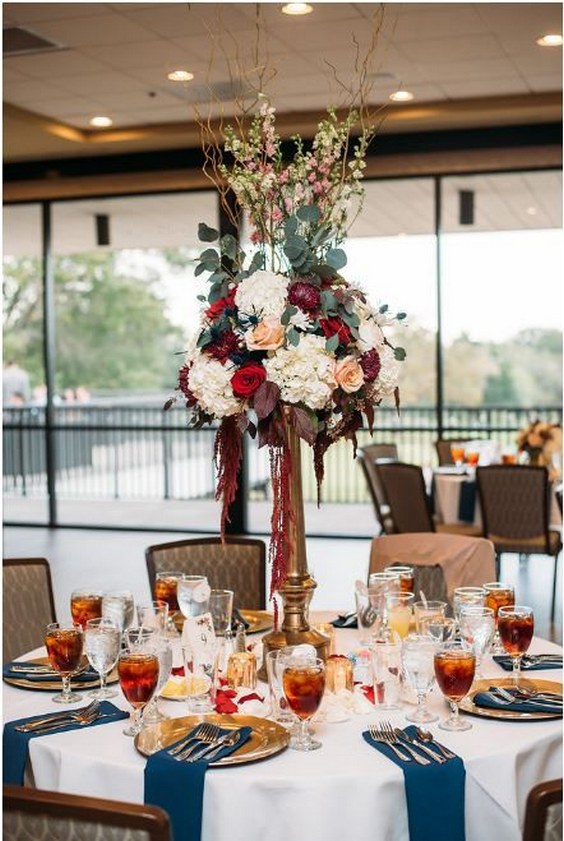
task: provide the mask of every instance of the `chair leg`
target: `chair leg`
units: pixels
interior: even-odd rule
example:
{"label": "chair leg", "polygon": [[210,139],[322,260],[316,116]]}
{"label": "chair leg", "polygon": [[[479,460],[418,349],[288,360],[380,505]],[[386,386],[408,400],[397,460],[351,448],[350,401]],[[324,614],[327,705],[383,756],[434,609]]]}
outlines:
{"label": "chair leg", "polygon": [[560,553],[556,553],[554,561],[554,573],[552,594],[551,611],[551,624],[554,624],[555,614],[556,587],[557,583],[558,559],[559,559]]}

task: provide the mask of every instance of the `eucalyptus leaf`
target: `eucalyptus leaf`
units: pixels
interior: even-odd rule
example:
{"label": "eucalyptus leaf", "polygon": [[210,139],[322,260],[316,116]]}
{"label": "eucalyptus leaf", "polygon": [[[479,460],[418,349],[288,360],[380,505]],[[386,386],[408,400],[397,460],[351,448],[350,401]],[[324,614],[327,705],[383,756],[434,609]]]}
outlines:
{"label": "eucalyptus leaf", "polygon": [[220,243],[221,253],[227,257],[233,260],[237,259],[238,251],[238,244],[236,239],[230,234],[226,234],[221,238]]}
{"label": "eucalyptus leaf", "polygon": [[338,304],[337,305],[337,300],[334,295],[330,290],[322,290],[321,297],[323,309],[327,311],[336,309]]}
{"label": "eucalyptus leaf", "polygon": [[215,283],[212,287],[209,293],[208,298],[209,303],[212,304],[224,297],[222,293],[222,288],[220,283]]}
{"label": "eucalyptus leaf", "polygon": [[289,343],[294,346],[298,346],[300,339],[300,335],[298,331],[294,327],[290,327],[286,334]]}
{"label": "eucalyptus leaf", "polygon": [[404,320],[407,316],[407,313],[403,312],[399,312],[396,314],[396,318],[399,322],[400,321]]}
{"label": "eucalyptus leaf", "polygon": [[197,296],[197,300],[198,300],[202,302],[207,302],[208,299],[207,296],[200,294],[198,295]]}
{"label": "eucalyptus leaf", "polygon": [[210,343],[212,339],[210,332],[206,330],[201,333],[197,341],[197,347],[203,348]]}
{"label": "eucalyptus leaf", "polygon": [[287,237],[294,235],[297,231],[298,227],[298,219],[294,216],[290,216],[285,220],[284,224],[284,228],[286,236]]}
{"label": "eucalyptus leaf", "polygon": [[406,352],[404,348],[402,347],[398,347],[394,348],[394,356],[396,360],[401,361],[405,360],[406,356]]}
{"label": "eucalyptus leaf", "polygon": [[219,264],[219,254],[217,250],[213,248],[209,248],[205,250],[200,254],[200,261],[205,262],[213,260]]}
{"label": "eucalyptus leaf", "polygon": [[260,251],[257,251],[253,256],[250,264],[249,269],[245,276],[246,277],[255,272],[264,268],[265,258],[264,254]]}
{"label": "eucalyptus leaf", "polygon": [[198,239],[203,242],[213,242],[219,238],[219,233],[216,229],[209,227],[206,223],[200,222],[198,226]]}
{"label": "eucalyptus leaf", "polygon": [[205,271],[209,271],[203,263],[198,263],[198,264],[195,269],[194,273],[196,277],[200,275]]}
{"label": "eucalyptus leaf", "polygon": [[379,309],[379,313],[382,314],[386,313],[387,312],[389,308],[387,304],[383,304]]}
{"label": "eucalyptus leaf", "polygon": [[312,238],[311,243],[312,247],[317,247],[321,245],[330,238],[332,234],[332,230],[331,226],[327,225],[322,225],[316,232]]}
{"label": "eucalyptus leaf", "polygon": [[335,270],[330,266],[326,264],[317,264],[312,267],[312,271],[321,277],[331,277],[335,274]]}
{"label": "eucalyptus leaf", "polygon": [[337,348],[339,344],[339,337],[337,333],[326,340],[325,347],[328,352],[334,352]]}
{"label": "eucalyptus leaf", "polygon": [[339,270],[345,266],[347,262],[347,258],[345,252],[341,249],[335,248],[328,251],[325,259],[326,259],[327,264],[331,266],[334,270]]}
{"label": "eucalyptus leaf", "polygon": [[299,208],[296,214],[299,220],[303,222],[316,224],[318,222],[321,216],[319,208],[315,205],[309,205],[307,206],[303,206]]}
{"label": "eucalyptus leaf", "polygon": [[227,273],[221,270],[214,272],[208,279],[209,282],[212,283],[220,282],[229,277]]}

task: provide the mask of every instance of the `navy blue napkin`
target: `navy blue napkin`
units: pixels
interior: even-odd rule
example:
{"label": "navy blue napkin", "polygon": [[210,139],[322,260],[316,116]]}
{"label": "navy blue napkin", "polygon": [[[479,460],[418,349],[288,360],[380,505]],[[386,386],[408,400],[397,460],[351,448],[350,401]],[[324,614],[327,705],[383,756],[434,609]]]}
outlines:
{"label": "navy blue napkin", "polygon": [[475,481],[465,481],[460,483],[460,491],[458,513],[459,520],[463,522],[473,523],[475,515],[476,495],[476,485]]}
{"label": "navy blue napkin", "polygon": [[[526,671],[556,669],[562,669],[563,663],[562,655],[555,654],[553,659],[544,658],[540,661],[529,661],[526,654],[521,661],[521,670]],[[494,661],[506,671],[513,671],[513,659],[507,655],[493,655]]]}
{"label": "navy blue napkin", "polygon": [[351,615],[339,616],[334,620],[330,624],[337,628],[342,628],[357,629],[358,627],[357,617],[356,613]]}
{"label": "navy blue napkin", "polygon": [[[55,673],[46,674],[34,671],[32,665],[29,671],[24,672],[18,671],[13,671],[12,666],[17,665],[18,667],[25,666],[25,661],[14,661],[3,664],[2,670],[3,679],[9,678],[10,680],[17,679],[24,679],[31,682],[35,682],[39,683],[53,681],[61,678]],[[87,668],[79,674],[72,677],[71,683],[80,682],[86,682],[98,679],[99,677],[98,673],[91,668]]]}
{"label": "navy blue napkin", "polygon": [[[172,841],[200,841],[205,774],[209,764],[205,758],[191,763],[177,760],[167,753],[175,745],[171,744],[149,757],[144,771],[144,803],[161,807],[168,813],[170,820]],[[213,763],[237,750],[250,738],[252,727],[242,727],[240,740],[233,746],[224,748],[212,759]],[[185,734],[176,744],[188,738],[189,734]],[[230,731],[223,729],[220,734],[226,734]]]}
{"label": "navy blue napkin", "polygon": [[[433,762],[427,766],[422,766],[414,761],[404,762],[398,759],[387,745],[373,740],[367,730],[362,734],[365,741],[400,767],[404,775],[408,815],[409,837],[411,841],[465,841],[465,768],[461,758],[457,757],[440,764]],[[416,736],[416,726],[410,725],[403,730],[409,736]]]}
{"label": "navy blue napkin", "polygon": [[[8,722],[3,727],[3,784],[23,785],[25,768],[28,752],[29,739],[41,736],[41,733],[30,732],[26,733],[16,731],[15,727],[41,717],[40,714]],[[96,719],[91,724],[85,725],[76,721],[51,731],[47,735],[64,732],[76,729],[101,725],[128,718],[129,714],[119,709],[108,701],[101,701],[99,708],[99,715],[105,717]],[[57,711],[54,715],[58,714],[62,711]],[[49,713],[43,716],[48,717]]]}
{"label": "navy blue napkin", "polygon": [[[504,710],[512,712],[541,713],[543,712],[562,715],[563,710],[562,703],[556,704],[552,704],[544,700],[540,701],[535,700],[535,704],[525,700],[516,700],[512,703],[507,703],[502,700],[498,702],[494,700],[485,693],[481,692],[476,694],[473,698],[474,703],[477,707],[497,710]],[[510,688],[504,687],[504,690],[512,694]],[[489,691],[494,691],[496,686],[492,686]]]}

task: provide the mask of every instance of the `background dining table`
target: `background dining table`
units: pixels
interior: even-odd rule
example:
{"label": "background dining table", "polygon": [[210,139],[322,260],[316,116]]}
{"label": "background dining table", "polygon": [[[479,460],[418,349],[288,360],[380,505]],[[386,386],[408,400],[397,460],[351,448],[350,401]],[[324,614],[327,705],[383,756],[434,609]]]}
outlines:
{"label": "background dining table", "polygon": [[[288,749],[264,761],[230,767],[209,769],[206,776],[201,841],[338,841],[351,836],[357,841],[409,841],[403,771],[364,742],[361,735],[369,723],[389,718],[396,727],[406,726],[405,710],[379,712],[376,708],[366,715],[353,714],[345,722],[316,724],[316,732],[323,744],[321,749],[307,754]],[[520,841],[527,794],[534,784],[561,776],[562,760],[561,720],[509,721],[472,717],[472,730],[456,733],[439,730],[436,723],[427,726],[437,738],[463,758],[466,770],[466,841]],[[30,743],[27,782],[41,789],[143,803],[143,775],[146,759],[137,752],[132,739],[122,734],[123,722],[112,722],[103,726],[34,738]],[[55,711],[50,692],[27,691],[4,684],[4,721]],[[346,653],[359,649],[358,636],[355,630],[338,629],[335,636],[337,653]],[[163,711],[174,717],[189,715],[186,702],[161,701]],[[443,718],[447,712],[446,704],[436,686],[429,697],[429,707]],[[530,652],[562,652],[559,646],[535,637]],[[494,679],[509,675],[488,657],[484,673]],[[561,670],[533,671],[529,676],[561,682]],[[313,613],[313,622],[327,622],[335,617],[334,613]],[[130,708],[121,693],[112,701],[125,710]],[[45,655],[41,649],[25,657]],[[442,821],[440,811],[436,816],[437,825]],[[261,686],[258,691],[267,694],[267,687]]]}

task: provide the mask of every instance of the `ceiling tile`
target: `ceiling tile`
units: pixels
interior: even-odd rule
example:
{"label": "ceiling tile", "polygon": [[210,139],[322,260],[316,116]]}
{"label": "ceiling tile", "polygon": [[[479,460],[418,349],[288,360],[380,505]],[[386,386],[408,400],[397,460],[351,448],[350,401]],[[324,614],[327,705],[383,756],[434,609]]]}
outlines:
{"label": "ceiling tile", "polygon": [[529,87],[532,92],[537,93],[562,90],[562,76],[561,72],[556,74],[531,74],[526,76],[526,80]]}
{"label": "ceiling tile", "polygon": [[532,41],[541,34],[552,31],[562,32],[562,5],[558,3],[550,3],[526,2],[524,3],[475,3],[476,12],[492,30],[507,35],[511,33],[521,35],[525,32],[529,32]]}
{"label": "ceiling tile", "polygon": [[51,80],[53,85],[66,92],[83,95],[95,95],[99,93],[117,93],[129,91],[147,90],[148,86],[143,82],[117,70],[107,69],[107,72],[71,75],[60,77],[55,77]]}
{"label": "ceiling tile", "polygon": [[460,81],[484,79],[490,80],[516,77],[518,74],[512,61],[506,57],[485,59],[479,61],[465,61],[441,63],[431,63],[425,66],[423,75],[429,81],[440,84],[445,80],[454,81]]}
{"label": "ceiling tile", "polygon": [[424,4],[407,14],[401,12],[402,5],[386,4],[382,29],[382,35],[387,39],[399,44],[405,41],[432,39],[447,37],[451,38],[455,33],[457,37],[478,34],[487,34],[489,29],[471,5],[445,4],[441,8],[429,11],[423,9]]}
{"label": "ceiling tile", "polygon": [[[447,96],[451,99],[478,97],[488,97],[492,96],[492,83],[486,79],[480,80],[456,81],[442,82],[441,87]],[[530,91],[526,83],[517,77],[513,79],[497,79],[495,83],[495,95],[512,95],[529,93]]]}
{"label": "ceiling tile", "polygon": [[153,107],[157,108],[163,106],[176,104],[177,100],[161,90],[157,92],[153,91],[156,95],[152,98],[146,90],[136,91],[126,91],[120,92],[116,90],[112,93],[105,93],[97,92],[96,98],[105,108],[118,113],[121,109],[130,111],[140,109],[149,109]]}
{"label": "ceiling tile", "polygon": [[64,2],[58,3],[23,3],[3,3],[3,12],[19,23],[29,23],[40,21],[65,20],[69,18],[108,14],[109,6],[103,3],[68,3]]}
{"label": "ceiling tile", "polygon": [[110,15],[100,15],[84,18],[44,22],[34,28],[37,34],[43,35],[55,40],[59,43],[71,47],[107,45],[126,45],[133,42],[150,41],[154,36],[151,31],[135,23],[119,14],[114,13]]}
{"label": "ceiling tile", "polygon": [[463,60],[480,60],[499,56],[499,47],[494,36],[490,35],[470,36],[405,42],[397,47],[412,61],[423,64],[436,63],[445,63]]}
{"label": "ceiling tile", "polygon": [[10,82],[5,81],[4,86],[4,97],[6,101],[15,104],[24,104],[27,102],[36,102],[44,98],[48,100],[58,97],[65,98],[69,92],[61,88],[51,82],[44,82],[38,79],[24,81]]}
{"label": "ceiling tile", "polygon": [[39,54],[20,56],[15,56],[5,59],[9,64],[17,70],[21,70],[31,77],[35,77],[45,79],[79,73],[107,72],[108,67],[99,61],[73,50],[65,50]]}
{"label": "ceiling tile", "polygon": [[[254,5],[235,3],[231,4],[201,3],[188,4],[184,3],[163,4],[155,8],[122,10],[128,17],[157,34],[167,38],[200,35],[207,35],[209,27],[216,32],[230,33],[244,30],[248,28],[254,12]],[[251,19],[246,14],[250,13]]]}
{"label": "ceiling tile", "polygon": [[85,47],[82,52],[91,58],[105,63],[113,67],[126,69],[147,67],[153,65],[161,65],[165,67],[173,67],[176,63],[185,61],[185,54],[180,48],[163,39],[159,40],[152,40],[141,42],[120,44],[119,48],[112,46]]}

